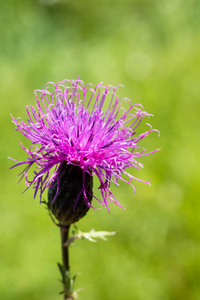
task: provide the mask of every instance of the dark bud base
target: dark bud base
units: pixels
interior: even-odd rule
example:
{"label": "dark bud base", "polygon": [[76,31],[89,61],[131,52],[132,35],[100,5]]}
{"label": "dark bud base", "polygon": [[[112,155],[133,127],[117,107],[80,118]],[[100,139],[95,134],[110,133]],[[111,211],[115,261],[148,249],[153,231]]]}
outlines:
{"label": "dark bud base", "polygon": [[[48,207],[59,222],[63,226],[68,226],[73,223],[77,222],[80,219],[85,216],[89,208],[86,204],[84,198],[83,193],[80,193],[83,188],[83,172],[81,168],[73,165],[69,165],[65,162],[61,165],[58,177],[59,177],[59,189],[56,198],[54,199],[57,191],[57,187],[58,183],[56,179],[51,186],[48,191]],[[93,178],[85,171],[85,190],[89,192],[88,194],[86,191],[87,198],[90,204],[92,200]],[[79,194],[80,194],[77,204],[75,205]]]}

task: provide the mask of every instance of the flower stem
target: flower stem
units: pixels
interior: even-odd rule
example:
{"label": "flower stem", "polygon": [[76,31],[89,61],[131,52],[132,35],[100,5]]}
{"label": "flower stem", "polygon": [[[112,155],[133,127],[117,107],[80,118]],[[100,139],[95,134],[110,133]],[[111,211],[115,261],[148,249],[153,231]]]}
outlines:
{"label": "flower stem", "polygon": [[[61,234],[61,243],[62,253],[62,257],[63,267],[64,267],[66,271],[68,271],[70,270],[69,261],[69,251],[68,246],[64,246],[64,244],[68,239],[69,233],[69,229],[70,225],[68,226],[60,226]],[[67,295],[66,287],[64,284],[64,300],[65,300],[69,299]]]}

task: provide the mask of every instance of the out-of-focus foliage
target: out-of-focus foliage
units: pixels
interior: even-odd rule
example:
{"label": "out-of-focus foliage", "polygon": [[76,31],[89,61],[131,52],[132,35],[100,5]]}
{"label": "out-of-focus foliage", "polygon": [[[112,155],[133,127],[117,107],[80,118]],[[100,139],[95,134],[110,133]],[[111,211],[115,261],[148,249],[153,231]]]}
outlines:
{"label": "out-of-focus foliage", "polygon": [[70,248],[71,273],[82,272],[76,281],[77,288],[82,287],[86,289],[80,293],[80,299],[112,300],[110,299],[161,300],[200,299],[200,252],[199,149],[200,137],[199,128],[200,100],[199,96],[200,66],[200,2],[193,0],[188,1],[180,0],[112,0],[108,1],[48,0],[5,1],[0,0],[0,78],[1,82],[0,137],[1,188],[0,203],[0,299],[9,300],[60,299],[58,293],[63,289],[58,281],[59,273],[56,262],[60,260],[60,240],[58,228],[52,223],[45,208],[39,205],[39,199],[33,201],[33,191],[29,190],[21,196],[25,186],[23,181],[18,186],[16,176],[21,170],[8,170],[12,163],[6,156],[24,159],[24,154],[20,147],[19,142],[30,145],[18,132],[14,132],[14,126],[11,122],[10,114],[26,118],[25,106],[35,103],[33,90],[44,86],[46,82],[80,77],[83,81],[96,83],[103,81],[107,84],[124,84],[126,88],[120,88],[118,95],[129,97],[134,103],[142,103],[146,111],[155,115],[149,122],[161,131],[161,138],[157,138],[156,133],[149,136],[144,146],[150,150],[161,147],[161,152],[142,159],[145,167],[141,172],[136,172],[137,177],[152,179],[152,187],[136,182],[136,194],[125,184],[112,188],[126,211],[112,205],[110,214],[105,208],[100,211],[90,210],[87,216],[78,225],[81,231],[100,230],[116,231],[119,233],[106,242],[90,243],[86,241],[77,241],[75,246]]}

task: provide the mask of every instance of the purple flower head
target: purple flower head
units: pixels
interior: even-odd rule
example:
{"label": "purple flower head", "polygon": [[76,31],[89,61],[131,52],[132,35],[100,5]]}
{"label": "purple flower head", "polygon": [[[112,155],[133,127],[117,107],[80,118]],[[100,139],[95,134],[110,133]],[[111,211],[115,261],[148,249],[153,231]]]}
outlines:
{"label": "purple flower head", "polygon": [[[82,170],[83,178],[82,192],[87,206],[92,206],[87,198],[88,192],[85,187],[85,176],[87,172],[91,176],[97,175],[100,184],[99,188],[102,195],[102,200],[98,199],[92,194],[102,205],[108,207],[108,202],[113,202],[121,206],[116,198],[112,193],[110,189],[111,182],[118,184],[119,179],[128,183],[134,188],[132,181],[133,179],[145,182],[149,184],[149,182],[138,179],[125,170],[130,167],[140,169],[143,165],[137,161],[137,158],[156,152],[157,150],[147,153],[139,146],[139,142],[147,136],[150,132],[155,131],[149,124],[150,128],[145,132],[141,134],[137,134],[137,129],[143,118],[151,115],[141,110],[141,105],[134,105],[128,98],[118,99],[116,95],[116,91],[118,87],[110,86],[103,86],[102,82],[93,88],[91,83],[84,85],[82,80],[64,80],[58,83],[49,82],[43,90],[35,90],[36,102],[36,109],[32,106],[27,107],[28,118],[26,123],[17,118],[12,117],[14,123],[19,131],[30,140],[32,141],[32,145],[27,150],[21,143],[21,146],[27,154],[27,160],[23,161],[12,160],[18,163],[11,168],[21,165],[25,165],[25,170],[21,173],[25,180],[28,189],[31,185],[34,189],[34,198],[39,192],[41,201],[45,188],[50,188],[55,180],[59,180],[58,174],[63,163],[77,166]],[[34,175],[31,181],[28,177],[28,171],[33,164],[35,167]],[[121,106],[122,101],[126,101],[130,107],[125,111]],[[53,92],[49,90],[53,88]]]}

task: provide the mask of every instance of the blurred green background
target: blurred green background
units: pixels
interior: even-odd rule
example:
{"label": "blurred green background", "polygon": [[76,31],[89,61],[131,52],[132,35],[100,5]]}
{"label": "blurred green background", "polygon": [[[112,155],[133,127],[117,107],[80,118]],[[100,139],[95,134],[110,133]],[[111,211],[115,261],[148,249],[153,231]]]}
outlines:
{"label": "blurred green background", "polygon": [[91,243],[87,241],[78,241],[70,248],[71,273],[81,273],[76,282],[76,288],[85,288],[80,294],[80,300],[109,300],[113,299],[158,300],[200,299],[200,249],[199,154],[200,136],[199,123],[200,105],[199,92],[200,70],[200,1],[166,0],[104,0],[100,1],[88,0],[70,0],[66,1],[46,0],[6,1],[0,0],[0,78],[1,82],[0,137],[1,192],[0,197],[0,299],[9,300],[63,299],[58,294],[62,288],[58,280],[60,276],[56,264],[60,259],[60,241],[59,230],[53,224],[43,206],[39,204],[39,199],[33,200],[33,191],[29,190],[21,196],[25,186],[24,182],[17,184],[20,168],[9,171],[12,163],[7,156],[21,160],[25,160],[25,154],[20,146],[20,141],[26,142],[19,133],[14,131],[14,126],[11,122],[10,113],[17,117],[26,118],[25,106],[35,102],[33,91],[44,87],[45,83],[49,81],[57,82],[65,78],[75,79],[79,76],[86,83],[124,84],[126,88],[120,88],[119,95],[129,97],[134,103],[142,103],[146,111],[154,115],[149,122],[162,133],[159,139],[154,132],[142,145],[151,150],[162,147],[161,151],[143,159],[145,168],[141,171],[133,171],[135,176],[146,180],[151,179],[152,187],[136,182],[136,193],[127,185],[122,183],[120,187],[113,187],[113,192],[126,210],[112,205],[110,214],[105,208],[100,211],[90,210],[87,216],[78,225],[83,232],[91,229],[112,231],[117,230],[118,234],[105,242]]}

